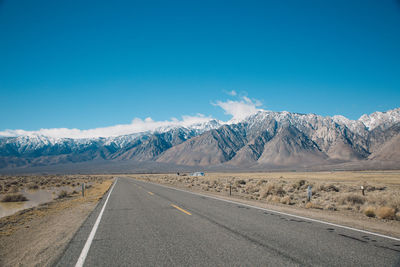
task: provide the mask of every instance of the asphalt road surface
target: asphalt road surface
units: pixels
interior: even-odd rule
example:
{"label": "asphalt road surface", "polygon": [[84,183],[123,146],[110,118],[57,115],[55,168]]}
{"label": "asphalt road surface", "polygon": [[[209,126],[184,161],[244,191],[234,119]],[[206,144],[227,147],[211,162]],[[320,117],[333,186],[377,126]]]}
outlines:
{"label": "asphalt road surface", "polygon": [[400,266],[400,241],[308,220],[250,207],[236,203],[223,201],[150,183],[127,178],[118,178],[109,194],[105,196],[74,237],[56,266],[74,266],[78,263],[84,266]]}

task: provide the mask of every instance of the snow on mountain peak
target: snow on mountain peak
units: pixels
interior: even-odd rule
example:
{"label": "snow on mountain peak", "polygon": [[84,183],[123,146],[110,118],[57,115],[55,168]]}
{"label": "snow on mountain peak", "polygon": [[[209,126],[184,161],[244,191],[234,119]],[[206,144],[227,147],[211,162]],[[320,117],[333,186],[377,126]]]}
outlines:
{"label": "snow on mountain peak", "polygon": [[384,129],[385,128],[389,127],[395,123],[400,122],[400,108],[395,109],[384,112],[377,111],[369,115],[365,114],[360,117],[359,120],[360,121],[370,130],[371,130],[381,125]]}

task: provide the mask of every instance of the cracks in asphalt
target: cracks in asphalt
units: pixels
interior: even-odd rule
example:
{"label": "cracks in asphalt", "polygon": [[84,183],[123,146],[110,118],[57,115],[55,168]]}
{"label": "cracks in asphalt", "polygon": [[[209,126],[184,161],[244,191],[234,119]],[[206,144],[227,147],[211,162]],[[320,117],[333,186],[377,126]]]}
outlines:
{"label": "cracks in asphalt", "polygon": [[312,224],[312,222],[304,220],[289,218],[286,217],[281,215],[272,213],[264,212],[263,213],[263,214],[268,215],[277,216],[279,219],[284,220],[288,222],[304,223],[311,224]]}
{"label": "cracks in asphalt", "polygon": [[364,243],[368,243],[367,241],[363,240],[360,239],[355,237],[343,234],[337,234],[340,236],[351,239]]}
{"label": "cracks in asphalt", "polygon": [[[340,234],[337,235],[347,238],[360,242],[364,243],[371,244],[374,246],[378,248],[381,248],[390,250],[398,252],[400,252],[400,250],[395,248],[390,248],[390,247],[377,244],[372,244],[373,243],[377,243],[378,241],[374,239],[370,239],[370,237],[368,236],[362,236],[363,239],[366,239],[364,240],[348,235],[338,233]],[[400,246],[400,244],[393,244],[393,246]]]}

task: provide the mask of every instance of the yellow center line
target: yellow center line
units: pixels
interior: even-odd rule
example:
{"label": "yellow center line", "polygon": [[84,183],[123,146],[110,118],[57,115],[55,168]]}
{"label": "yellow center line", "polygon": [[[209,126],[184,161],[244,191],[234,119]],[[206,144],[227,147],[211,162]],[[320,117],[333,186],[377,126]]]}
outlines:
{"label": "yellow center line", "polygon": [[147,192],[149,193],[148,194],[153,195],[155,194],[151,192]]}
{"label": "yellow center line", "polygon": [[188,215],[193,215],[191,213],[173,204],[170,205],[175,208]]}

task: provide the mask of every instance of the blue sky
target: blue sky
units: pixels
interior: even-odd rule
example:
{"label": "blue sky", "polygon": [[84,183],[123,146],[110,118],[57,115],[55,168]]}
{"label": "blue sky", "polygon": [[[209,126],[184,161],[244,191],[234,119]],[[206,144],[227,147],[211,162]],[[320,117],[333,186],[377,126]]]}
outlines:
{"label": "blue sky", "polygon": [[[262,103],[259,107],[270,110],[331,115],[340,114],[355,120],[365,113],[389,110],[400,106],[400,2],[395,0],[370,1],[366,0],[298,1],[76,1],[22,1],[0,0],[0,90],[1,94],[0,117],[0,130],[9,129],[71,128],[88,129],[130,123],[135,118],[151,118],[155,121],[163,121],[187,115],[195,116],[199,113],[223,120],[231,118],[215,102],[242,101],[245,96]],[[237,92],[236,97],[227,94],[233,90]]]}

